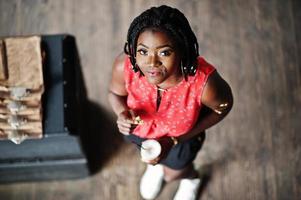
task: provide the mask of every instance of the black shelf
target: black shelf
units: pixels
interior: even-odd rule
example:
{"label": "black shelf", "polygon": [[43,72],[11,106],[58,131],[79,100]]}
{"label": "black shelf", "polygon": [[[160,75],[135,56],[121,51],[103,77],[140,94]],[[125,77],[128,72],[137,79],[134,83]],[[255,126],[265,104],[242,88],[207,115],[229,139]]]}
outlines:
{"label": "black shelf", "polygon": [[81,124],[81,111],[82,99],[85,99],[85,92],[81,90],[83,84],[81,75],[76,46],[75,38],[69,35],[46,35],[42,37],[42,46],[46,53],[46,60],[43,71],[44,75],[45,92],[42,99],[43,105],[43,139],[29,139],[17,145],[7,140],[0,141],[0,183],[24,181],[30,181],[77,178],[84,177],[89,175],[88,163],[81,144],[80,137],[82,131]]}

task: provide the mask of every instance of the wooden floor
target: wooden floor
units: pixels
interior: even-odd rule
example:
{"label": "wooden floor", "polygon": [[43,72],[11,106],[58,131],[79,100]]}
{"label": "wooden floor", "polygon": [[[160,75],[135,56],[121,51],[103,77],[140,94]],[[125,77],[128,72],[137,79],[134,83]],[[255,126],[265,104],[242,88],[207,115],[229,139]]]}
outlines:
{"label": "wooden floor", "polygon": [[[89,128],[100,134],[92,145],[95,156],[102,159],[95,167],[96,172],[93,176],[78,180],[24,183],[0,185],[0,200],[55,200],[59,199],[72,200],[96,200],[100,199],[111,200],[133,200],[140,199],[138,188],[139,180],[145,166],[140,162],[136,149],[132,145],[123,143],[116,129],[114,119],[106,98],[107,90],[113,59],[122,49],[128,26],[133,17],[152,5],[166,4],[177,7],[186,14],[199,40],[201,54],[207,58],[230,84],[234,94],[235,104],[231,113],[223,122],[208,130],[206,142],[195,163],[200,172],[206,175],[199,199],[225,200],[294,200],[301,199],[301,118],[301,22],[301,2],[296,0],[271,0],[267,1],[257,0],[208,0],[150,1],[133,0],[129,1],[107,0],[76,0],[72,1],[24,0],[0,1],[0,36],[38,34],[69,33],[76,37],[89,98],[93,105],[93,110],[97,111],[92,117]],[[178,181],[165,186],[158,199],[163,200],[171,199],[177,187]]]}

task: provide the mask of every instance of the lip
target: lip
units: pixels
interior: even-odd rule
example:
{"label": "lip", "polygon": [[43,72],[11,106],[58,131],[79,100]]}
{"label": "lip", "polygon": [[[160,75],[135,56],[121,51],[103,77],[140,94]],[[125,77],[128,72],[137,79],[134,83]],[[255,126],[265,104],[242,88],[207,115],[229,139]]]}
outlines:
{"label": "lip", "polygon": [[146,72],[148,73],[150,77],[155,77],[160,75],[160,71],[150,71]]}

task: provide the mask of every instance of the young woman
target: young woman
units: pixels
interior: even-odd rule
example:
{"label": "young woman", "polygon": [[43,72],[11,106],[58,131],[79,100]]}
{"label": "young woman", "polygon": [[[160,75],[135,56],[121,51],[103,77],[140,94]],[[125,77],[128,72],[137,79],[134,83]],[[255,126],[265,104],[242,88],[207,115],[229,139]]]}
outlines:
{"label": "young woman", "polygon": [[[117,57],[114,63],[109,95],[109,101],[117,117],[117,123],[119,130],[127,139],[140,146],[142,142],[148,139],[156,139],[161,145],[161,154],[153,160],[142,160],[148,164],[140,183],[140,193],[144,199],[154,199],[160,191],[164,180],[168,182],[177,179],[181,179],[180,185],[174,199],[178,200],[195,199],[201,182],[200,178],[193,165],[193,161],[201,147],[205,138],[205,130],[222,120],[232,108],[233,99],[230,87],[211,64],[207,63],[198,53],[198,42],[186,18],[179,10],[166,6],[161,6],[148,9],[134,19],[129,28],[126,42],[123,53]],[[209,110],[206,115],[199,115],[203,110]]]}

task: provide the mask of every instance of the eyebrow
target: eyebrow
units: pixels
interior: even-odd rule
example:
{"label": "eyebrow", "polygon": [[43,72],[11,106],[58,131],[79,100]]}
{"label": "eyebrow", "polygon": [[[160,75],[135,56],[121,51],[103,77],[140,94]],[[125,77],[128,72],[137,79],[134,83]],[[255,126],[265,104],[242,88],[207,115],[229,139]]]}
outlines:
{"label": "eyebrow", "polygon": [[[164,44],[164,45],[157,46],[156,49],[158,49],[168,47],[172,49],[174,49],[174,47],[168,44]],[[146,45],[142,43],[140,43],[136,46],[139,47],[137,46],[142,46],[148,49],[149,47]]]}

